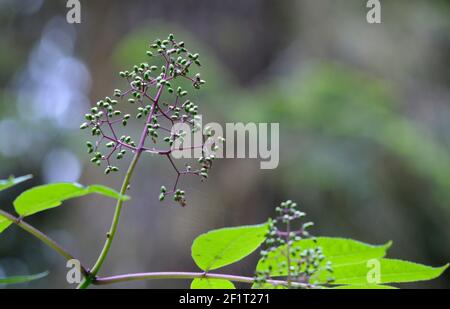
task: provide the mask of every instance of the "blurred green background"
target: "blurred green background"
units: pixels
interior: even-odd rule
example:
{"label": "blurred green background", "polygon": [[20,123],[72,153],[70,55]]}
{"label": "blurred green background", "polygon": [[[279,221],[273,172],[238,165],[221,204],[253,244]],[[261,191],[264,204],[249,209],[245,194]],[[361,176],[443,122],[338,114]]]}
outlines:
{"label": "blurred green background", "polygon": [[[195,236],[212,228],[264,222],[272,214],[274,207],[287,198],[295,200],[316,224],[315,235],[345,236],[376,244],[394,240],[390,255],[440,267],[450,260],[450,1],[382,1],[382,24],[372,26],[366,22],[366,1],[360,0],[253,0],[239,1],[223,0],[81,1],[82,23],[73,25],[66,23],[66,1],[20,0],[0,0],[0,176],[35,174],[33,181],[3,192],[0,196],[0,206],[8,211],[15,196],[32,185],[61,181],[77,181],[84,184],[100,183],[119,188],[122,175],[104,175],[102,169],[91,166],[83,144],[88,135],[78,129],[84,114],[92,103],[122,86],[117,72],[143,59],[149,41],[172,32],[202,55],[202,75],[208,82],[196,99],[207,122],[280,122],[280,164],[276,170],[261,170],[257,159],[224,159],[217,162],[207,183],[189,177],[181,184],[188,194],[189,204],[185,209],[171,202],[158,203],[159,185],[172,183],[175,175],[165,160],[148,156],[141,161],[130,192],[132,198],[122,216],[118,235],[102,272],[106,275],[145,271],[196,271],[190,256],[190,246]],[[114,209],[113,201],[99,197],[88,197],[67,202],[63,207],[34,216],[28,220],[60,242],[88,265],[92,265],[102,246]],[[0,236],[0,276],[51,271],[45,279],[15,287],[72,287],[65,280],[66,267],[63,260],[25,232],[13,227]],[[147,281],[111,286],[128,288],[189,287],[188,281]],[[255,253],[243,263],[224,269],[237,274],[252,275],[257,257]],[[450,287],[448,271],[441,279],[408,287]]]}

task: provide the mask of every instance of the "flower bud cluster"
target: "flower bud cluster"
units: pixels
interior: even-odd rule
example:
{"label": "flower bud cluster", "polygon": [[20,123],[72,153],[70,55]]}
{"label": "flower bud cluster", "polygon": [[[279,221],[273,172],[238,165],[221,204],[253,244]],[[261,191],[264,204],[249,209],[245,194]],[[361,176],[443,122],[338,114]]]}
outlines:
{"label": "flower bud cluster", "polygon": [[269,222],[269,231],[266,236],[265,245],[265,249],[261,251],[261,258],[260,263],[269,265],[264,271],[258,271],[255,276],[255,285],[258,287],[266,287],[274,277],[286,277],[285,283],[275,287],[286,288],[315,287],[314,276],[320,271],[324,270],[330,274],[332,273],[331,263],[325,261],[325,257],[320,246],[314,247],[302,248],[301,239],[311,238],[315,242],[315,238],[310,235],[308,229],[313,226],[312,222],[303,223],[299,222],[306,214],[298,210],[298,204],[289,200],[280,204],[276,209],[277,217]]}
{"label": "flower bud cluster", "polygon": [[[198,161],[200,166],[196,169],[186,165],[184,170],[177,167],[174,162],[172,154],[174,144],[183,140],[184,136],[183,132],[172,132],[172,127],[178,123],[188,124],[195,133],[198,129],[198,120],[199,106],[186,97],[189,95],[188,90],[176,84],[178,79],[185,79],[189,81],[194,89],[199,89],[206,83],[201,77],[200,73],[190,74],[195,67],[201,66],[199,54],[190,52],[183,41],[176,41],[172,33],[165,40],[158,39],[150,44],[150,48],[146,53],[151,59],[157,57],[163,60],[164,65],[160,66],[145,62],[136,65],[130,70],[120,71],[119,76],[126,80],[129,86],[127,90],[115,89],[112,95],[98,101],[85,116],[85,122],[81,124],[80,129],[90,129],[91,134],[95,141],[86,143],[88,153],[92,155],[91,162],[97,166],[105,165],[104,173],[108,174],[119,171],[119,167],[113,162],[125,158],[128,153],[149,153],[164,156],[169,160],[177,175],[174,186],[171,190],[161,190],[160,200],[164,200],[167,195],[173,196],[173,200],[183,206],[186,205],[185,192],[178,188],[179,178],[183,175],[196,175],[206,180],[215,156],[210,153],[201,157]],[[126,131],[126,127],[133,119],[144,122],[139,138],[132,138],[133,134]],[[118,107],[126,103],[134,106],[136,113],[125,113]],[[200,145],[195,145],[191,148],[201,148],[203,154],[204,142]],[[155,148],[156,144],[166,146],[161,149]],[[149,145],[150,140],[153,145]]]}

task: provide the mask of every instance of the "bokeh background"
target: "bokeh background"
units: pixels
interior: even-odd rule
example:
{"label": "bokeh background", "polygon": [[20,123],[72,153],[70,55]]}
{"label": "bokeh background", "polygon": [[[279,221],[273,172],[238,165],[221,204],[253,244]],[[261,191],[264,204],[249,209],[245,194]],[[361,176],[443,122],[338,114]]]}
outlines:
{"label": "bokeh background", "polygon": [[[217,162],[206,184],[195,178],[184,179],[182,185],[188,194],[189,204],[185,209],[169,201],[160,204],[157,197],[160,185],[171,184],[175,176],[166,161],[156,157],[146,157],[140,162],[130,193],[132,199],[125,208],[117,237],[102,273],[107,275],[144,271],[196,271],[190,256],[190,246],[195,236],[210,229],[236,225],[261,223],[271,216],[276,205],[287,198],[295,200],[316,224],[315,235],[345,236],[376,244],[395,241],[389,255],[440,267],[450,260],[450,1],[434,0],[382,1],[382,25],[371,25],[366,22],[366,1],[360,0],[269,0],[83,1],[81,24],[70,25],[66,21],[66,1],[20,0],[0,0],[0,176],[34,174],[34,180],[0,193],[1,208],[11,210],[11,201],[23,190],[34,185],[60,181],[75,181],[85,184],[101,183],[119,189],[122,175],[105,176],[102,169],[91,166],[83,144],[88,134],[78,129],[89,106],[122,85],[117,73],[146,58],[145,53],[150,40],[173,33],[202,55],[202,75],[208,82],[196,98],[207,122],[280,122],[280,164],[276,170],[261,170],[257,159],[224,159]],[[70,201],[60,208],[33,216],[29,221],[63,244],[88,265],[92,265],[102,246],[114,209],[113,200],[92,196]],[[51,271],[45,279],[14,287],[71,288],[65,280],[66,267],[63,260],[31,236],[12,226],[0,236],[0,276]],[[115,285],[110,287],[137,288],[189,287],[188,281],[147,281]],[[223,270],[239,274],[252,275],[258,255],[254,254],[243,262]],[[407,287],[450,287],[448,272],[440,279]]]}

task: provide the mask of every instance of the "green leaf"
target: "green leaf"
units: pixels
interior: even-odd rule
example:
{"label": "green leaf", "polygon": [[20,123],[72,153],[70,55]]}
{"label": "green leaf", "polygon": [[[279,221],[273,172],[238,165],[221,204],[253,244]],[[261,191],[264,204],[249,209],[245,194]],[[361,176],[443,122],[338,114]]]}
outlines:
{"label": "green leaf", "polygon": [[13,203],[17,213],[22,217],[31,215],[41,211],[53,208],[61,205],[63,201],[73,198],[79,197],[94,193],[122,200],[126,200],[130,197],[121,195],[117,192],[104,186],[98,185],[94,185],[86,187],[76,183],[56,183],[53,184],[38,186],[24,192],[15,199]]}
{"label": "green leaf", "polygon": [[346,285],[334,287],[331,289],[397,289],[396,287],[385,285],[378,285],[374,284],[376,285]]}
{"label": "green leaf", "polygon": [[49,272],[47,271],[45,272],[44,272],[32,275],[21,276],[17,276],[2,278],[0,278],[0,284],[15,284],[24,283],[40,279],[48,275]]}
{"label": "green leaf", "polygon": [[26,176],[16,177],[18,178],[10,177],[6,180],[0,180],[0,191],[7,189],[22,182],[26,181],[32,178],[34,176],[30,175],[24,175]]}
{"label": "green leaf", "polygon": [[115,199],[122,200],[129,200],[130,198],[129,196],[123,195],[122,195],[118,192],[108,187],[101,185],[92,185],[88,187],[87,188],[88,193],[95,193],[108,197]]}
{"label": "green leaf", "polygon": [[[378,278],[374,284],[413,282],[433,279],[441,275],[446,270],[449,265],[447,265],[440,267],[431,267],[416,263],[393,259],[379,259],[378,261],[374,260],[373,263],[364,262],[353,264],[345,264],[333,266],[333,272],[331,275],[334,279],[333,284],[366,285],[375,278]],[[320,271],[310,279],[321,283],[326,283],[329,274],[324,271]],[[379,276],[374,275],[378,268],[379,272]],[[375,262],[378,266],[373,266]]]}
{"label": "green leaf", "polygon": [[216,269],[236,262],[247,256],[257,249],[265,239],[268,229],[268,223],[257,225],[245,226],[213,230],[201,235],[194,240],[192,247],[192,256],[195,262],[202,270],[206,271]]}
{"label": "green leaf", "polygon": [[192,281],[191,285],[191,289],[235,289],[234,285],[231,281],[222,279],[197,278]]}
{"label": "green leaf", "polygon": [[13,223],[7,218],[1,215],[0,216],[0,233],[1,233]]}
{"label": "green leaf", "polygon": [[[338,265],[356,263],[370,259],[377,258],[381,258],[385,256],[386,252],[392,243],[390,242],[384,245],[378,246],[371,245],[350,239],[330,237],[317,237],[315,243],[313,239],[304,239],[293,243],[292,248],[300,247],[302,251],[306,249],[321,247],[325,258],[320,265],[325,265],[329,260],[332,264],[332,268]],[[266,259],[258,262],[256,270],[259,271],[268,271],[271,267],[271,275],[282,276],[287,274],[287,263],[282,268],[279,263],[286,260],[284,253],[286,250],[286,246],[280,246],[279,248],[269,253]]]}

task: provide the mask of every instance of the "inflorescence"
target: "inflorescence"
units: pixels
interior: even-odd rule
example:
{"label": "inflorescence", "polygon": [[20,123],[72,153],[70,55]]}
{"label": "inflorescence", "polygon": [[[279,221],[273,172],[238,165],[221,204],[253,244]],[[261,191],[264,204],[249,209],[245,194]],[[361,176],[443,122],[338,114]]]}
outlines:
{"label": "inflorescence", "polygon": [[[91,112],[85,115],[86,121],[79,128],[84,129],[90,128],[92,136],[96,138],[95,142],[86,141],[88,153],[92,154],[91,162],[99,166],[106,164],[104,172],[108,174],[119,171],[118,167],[113,164],[113,159],[120,160],[124,158],[128,152],[157,154],[166,157],[176,172],[176,179],[172,188],[161,187],[159,199],[163,201],[169,195],[182,206],[186,205],[185,192],[178,188],[179,179],[183,175],[197,175],[203,180],[207,178],[214,159],[214,151],[206,153],[204,149],[206,141],[205,137],[210,136],[210,132],[202,132],[202,141],[200,145],[190,146],[181,150],[202,148],[202,155],[198,160],[199,168],[195,169],[188,165],[181,169],[177,167],[172,154],[175,142],[182,143],[186,132],[172,130],[173,126],[178,123],[188,124],[193,133],[199,131],[198,118],[198,106],[187,98],[188,91],[174,84],[178,78],[186,79],[196,90],[206,83],[199,74],[189,74],[193,67],[200,66],[199,54],[188,51],[182,41],[176,42],[172,33],[165,40],[157,39],[151,45],[147,53],[149,57],[162,59],[163,65],[159,66],[144,62],[134,66],[132,70],[119,72],[120,77],[126,80],[129,86],[126,90],[115,89],[113,95],[97,102],[95,106],[91,108]],[[134,118],[143,121],[143,128],[139,139],[135,139],[129,134],[119,134],[117,130],[122,130]],[[125,114],[117,108],[124,101],[137,107],[135,115]],[[147,146],[149,137],[154,147]],[[155,147],[157,143],[162,144],[161,149]],[[217,150],[217,144],[210,149]]]}
{"label": "inflorescence", "polygon": [[[269,231],[265,243],[265,249],[261,251],[261,262],[264,270],[256,272],[255,279],[255,286],[261,288],[314,288],[315,284],[312,279],[315,274],[322,270],[332,273],[331,263],[322,263],[325,258],[321,248],[318,246],[303,248],[300,240],[310,238],[315,244],[317,240],[309,235],[308,228],[314,225],[312,222],[302,223],[297,222],[306,215],[304,212],[299,211],[296,203],[290,200],[282,202],[280,206],[276,208],[277,217],[269,222]],[[274,286],[270,281],[276,277],[286,277],[286,283]],[[278,226],[284,226],[283,230]]]}

